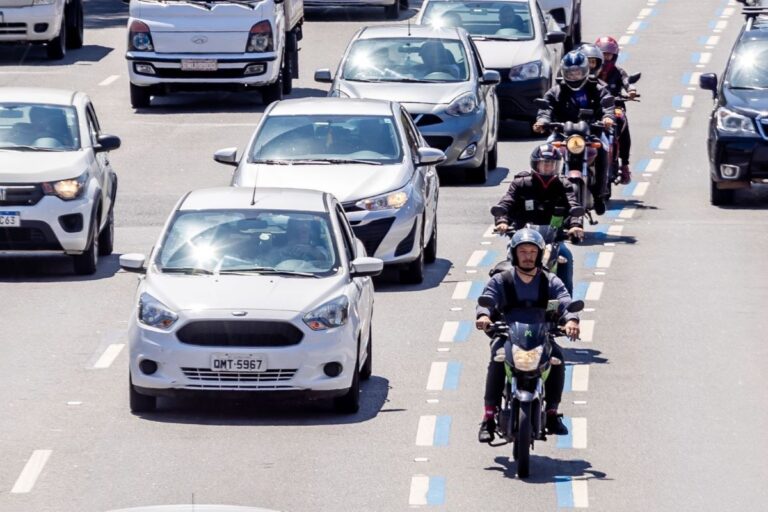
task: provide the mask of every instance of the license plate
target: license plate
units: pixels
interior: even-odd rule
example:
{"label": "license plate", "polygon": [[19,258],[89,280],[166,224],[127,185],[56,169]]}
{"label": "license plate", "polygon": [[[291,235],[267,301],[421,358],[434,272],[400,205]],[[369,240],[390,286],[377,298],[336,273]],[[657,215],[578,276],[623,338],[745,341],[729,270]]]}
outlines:
{"label": "license plate", "polygon": [[186,59],[182,59],[181,64],[181,71],[215,71],[218,69],[218,65],[217,60],[211,59],[198,59],[192,60]]}
{"label": "license plate", "polygon": [[267,371],[267,360],[264,355],[252,354],[245,355],[235,354],[213,354],[211,357],[211,370],[219,372],[256,373]]}
{"label": "license plate", "polygon": [[4,211],[0,211],[0,227],[20,227],[21,221],[20,216],[20,212]]}

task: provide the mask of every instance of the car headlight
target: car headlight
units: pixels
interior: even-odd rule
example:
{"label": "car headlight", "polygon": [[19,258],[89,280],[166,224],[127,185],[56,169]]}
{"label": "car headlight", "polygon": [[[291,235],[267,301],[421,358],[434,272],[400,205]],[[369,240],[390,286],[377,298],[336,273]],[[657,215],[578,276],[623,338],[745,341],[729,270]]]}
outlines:
{"label": "car headlight", "polygon": [[513,344],[512,347],[512,355],[514,366],[518,370],[526,372],[534,371],[538,368],[543,352],[544,346],[541,345],[531,350],[524,350],[518,346]]}
{"label": "car headlight", "polygon": [[568,138],[566,142],[566,146],[569,152],[573,154],[581,154],[585,149],[586,145],[585,141],[583,137],[578,135],[573,135]]}
{"label": "car headlight", "polygon": [[404,189],[369,198],[363,199],[355,203],[356,206],[362,209],[370,211],[376,211],[402,208],[407,202],[409,198],[409,193]]}
{"label": "car headlight", "polygon": [[42,183],[42,187],[44,195],[53,195],[58,197],[63,200],[67,201],[77,199],[85,190],[88,177],[88,173],[87,171],[77,177],[69,179],[61,180],[53,182],[48,182]]}
{"label": "car headlight", "polygon": [[254,52],[258,53],[265,52],[269,52],[273,51],[273,33],[271,25],[268,21],[264,20],[253,25],[250,31],[246,47],[246,52]]}
{"label": "car headlight", "polygon": [[169,329],[178,319],[178,315],[172,311],[160,301],[147,293],[142,293],[139,300],[138,311],[138,318],[140,322],[148,326],[163,329]]}
{"label": "car headlight", "polygon": [[129,50],[144,51],[153,51],[154,49],[150,29],[146,23],[136,20],[130,24],[128,36],[128,42]]}
{"label": "car headlight", "polygon": [[477,109],[478,103],[476,95],[471,91],[460,96],[453,101],[446,110],[446,113],[453,116],[459,116],[473,113]]}
{"label": "car headlight", "polygon": [[752,135],[756,134],[754,123],[752,119],[746,116],[736,113],[721,106],[716,112],[716,121],[718,129],[731,135]]}
{"label": "car headlight", "polygon": [[342,296],[323,304],[304,316],[303,320],[309,328],[316,331],[325,330],[341,326],[345,324],[348,318],[349,303],[346,296]]}
{"label": "car headlight", "polygon": [[541,74],[542,65],[541,61],[534,61],[510,68],[509,79],[512,81],[519,81],[539,78]]}

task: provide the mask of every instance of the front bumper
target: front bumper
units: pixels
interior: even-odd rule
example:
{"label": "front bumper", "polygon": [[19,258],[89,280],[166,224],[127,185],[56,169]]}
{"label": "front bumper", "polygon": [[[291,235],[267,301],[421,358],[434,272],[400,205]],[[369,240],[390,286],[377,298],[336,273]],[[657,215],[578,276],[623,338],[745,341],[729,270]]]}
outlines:
{"label": "front bumper", "polygon": [[379,6],[383,7],[392,5],[394,4],[393,0],[327,0],[329,1],[321,0],[310,0],[304,3],[304,5],[310,7],[329,7],[333,6],[344,7],[362,7]]}
{"label": "front bumper", "polygon": [[0,21],[0,42],[47,42],[58,36],[60,30],[64,10],[55,4],[24,7],[0,7],[2,14]]}
{"label": "front bumper", "polygon": [[500,119],[509,119],[529,121],[535,121],[539,109],[534,105],[533,100],[543,97],[549,88],[549,82],[546,78],[542,78],[520,81],[510,81],[509,76],[509,69],[496,69],[502,77],[502,82],[497,85],[496,92],[499,103]]}
{"label": "front bumper", "polygon": [[[453,116],[445,114],[445,106],[404,104],[415,123],[429,145],[445,152],[447,158],[439,167],[472,168],[480,167],[486,151],[485,142],[487,138],[486,130],[487,122],[486,118],[487,114],[485,108],[478,108],[474,113],[460,116]],[[459,159],[462,152],[471,144],[477,144],[477,149],[473,157],[463,159]]]}
{"label": "front bumper", "polygon": [[[763,182],[768,179],[768,141],[757,135],[753,137],[730,137],[718,135],[712,145],[712,159],[711,174],[713,181],[724,184],[728,183],[745,185],[752,181]],[[723,166],[727,166],[732,175],[726,176],[723,172]]]}
{"label": "front bumper", "polygon": [[421,252],[421,211],[417,207],[412,199],[404,207],[398,210],[388,210],[377,212],[370,212],[359,209],[352,203],[345,203],[344,208],[355,235],[365,245],[368,256],[379,258],[389,265],[408,263],[415,260]]}

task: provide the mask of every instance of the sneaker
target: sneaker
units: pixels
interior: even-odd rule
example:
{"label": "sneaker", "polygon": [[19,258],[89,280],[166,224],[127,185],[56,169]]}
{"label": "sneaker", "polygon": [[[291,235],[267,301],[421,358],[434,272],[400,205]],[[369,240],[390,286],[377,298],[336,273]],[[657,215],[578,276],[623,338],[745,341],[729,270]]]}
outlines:
{"label": "sneaker", "polygon": [[481,443],[491,443],[495,437],[494,433],[496,429],[496,426],[494,418],[488,418],[490,419],[485,419],[481,422],[480,427],[478,434],[478,441]]}
{"label": "sneaker", "polygon": [[630,183],[631,183],[631,172],[628,165],[623,165],[620,170],[620,182],[622,185],[626,185]]}
{"label": "sneaker", "polygon": [[562,421],[562,414],[554,413],[547,412],[546,427],[547,433],[555,435],[567,435],[569,431]]}
{"label": "sneaker", "polygon": [[604,214],[606,210],[606,206],[605,201],[601,198],[594,198],[593,204],[593,208],[596,214],[598,215],[602,215]]}

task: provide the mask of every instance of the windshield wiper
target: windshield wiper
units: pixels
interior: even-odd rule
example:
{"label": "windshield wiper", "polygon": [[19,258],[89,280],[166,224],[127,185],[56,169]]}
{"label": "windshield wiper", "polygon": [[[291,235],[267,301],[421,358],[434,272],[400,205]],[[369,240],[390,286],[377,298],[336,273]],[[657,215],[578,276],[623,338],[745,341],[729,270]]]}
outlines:
{"label": "windshield wiper", "polygon": [[289,271],[285,270],[279,270],[269,267],[251,267],[253,268],[231,269],[223,270],[219,271],[220,274],[241,275],[251,274],[280,275],[290,276],[309,277],[319,277],[315,274],[306,272]]}
{"label": "windshield wiper", "polygon": [[322,160],[334,164],[356,164],[377,165],[382,165],[381,162],[369,160],[361,159],[343,159],[333,158],[331,159],[326,159]]}
{"label": "windshield wiper", "polygon": [[292,162],[291,161],[283,159],[255,159],[250,162],[253,163],[259,163],[271,165],[288,165]]}
{"label": "windshield wiper", "polygon": [[179,273],[191,275],[201,274],[204,275],[211,275],[214,273],[207,269],[195,267],[172,267],[168,268],[163,268],[160,270],[164,273]]}

